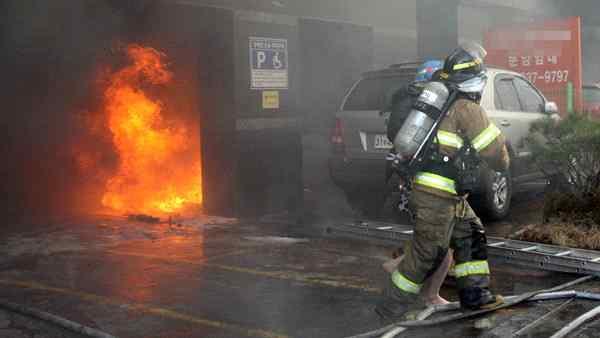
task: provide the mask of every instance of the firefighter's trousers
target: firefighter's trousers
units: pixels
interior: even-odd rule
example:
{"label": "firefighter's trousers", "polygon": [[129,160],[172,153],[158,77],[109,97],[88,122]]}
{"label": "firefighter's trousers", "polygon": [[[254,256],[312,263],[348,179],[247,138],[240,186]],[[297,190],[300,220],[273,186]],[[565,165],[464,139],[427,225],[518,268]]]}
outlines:
{"label": "firefighter's trousers", "polygon": [[432,274],[443,260],[449,247],[454,248],[455,272],[460,295],[466,291],[470,294],[478,294],[489,287],[489,268],[487,260],[486,241],[483,225],[468,203],[465,198],[458,197],[452,198],[444,198],[425,192],[414,190],[411,196],[411,203],[416,212],[416,222],[412,240],[405,249],[405,256],[399,266],[397,271],[392,274],[392,280],[399,289],[408,293],[417,294],[426,278]]}

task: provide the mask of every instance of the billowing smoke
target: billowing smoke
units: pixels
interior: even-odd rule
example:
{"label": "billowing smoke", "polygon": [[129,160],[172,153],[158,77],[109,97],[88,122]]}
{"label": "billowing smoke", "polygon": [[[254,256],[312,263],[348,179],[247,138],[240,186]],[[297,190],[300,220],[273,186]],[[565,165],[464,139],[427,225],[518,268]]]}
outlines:
{"label": "billowing smoke", "polygon": [[[69,0],[10,0],[0,2],[1,21],[0,38],[2,76],[3,110],[0,126],[0,148],[5,159],[0,169],[3,180],[0,190],[3,199],[0,207],[8,216],[82,209],[103,197],[94,187],[105,181],[108,173],[118,167],[118,158],[111,148],[110,131],[103,125],[92,126],[96,131],[93,145],[98,151],[93,160],[104,168],[82,176],[79,164],[72,158],[73,149],[65,146],[85,138],[95,115],[102,112],[102,74],[123,67],[126,61],[119,52],[126,43],[143,42],[145,34],[155,26],[148,18],[161,18],[155,6],[176,3],[190,5],[205,5],[305,18],[308,29],[299,28],[299,37],[314,48],[302,50],[300,56],[302,82],[298,95],[298,115],[303,123],[305,191],[318,195],[311,203],[326,213],[349,213],[343,192],[332,183],[328,176],[329,136],[333,116],[346,92],[364,71],[386,67],[390,64],[419,60],[419,25],[417,11],[423,3],[436,4],[435,0],[370,0],[367,7],[364,0],[259,0],[245,1],[223,0],[115,0],[83,1]],[[446,19],[431,23],[433,33],[457,28],[456,39],[445,41],[421,41],[425,44],[444,43],[442,50],[448,50],[460,40],[481,41],[486,31],[494,27],[525,23],[540,19],[583,14],[584,78],[586,82],[600,81],[600,62],[594,60],[599,51],[600,22],[593,16],[598,6],[595,1],[537,0],[521,1],[481,0],[438,0],[439,4],[455,3],[458,7],[456,16],[447,15]],[[185,74],[190,82],[196,74]]]}
{"label": "billowing smoke", "polygon": [[[119,47],[120,41],[136,34],[136,27],[141,20],[131,20],[132,15],[142,18],[153,2],[111,1],[25,1],[2,1],[2,30],[1,36],[3,112],[0,127],[0,142],[4,159],[2,167],[2,198],[1,209],[6,215],[21,216],[48,215],[59,211],[75,213],[90,201],[99,198],[90,191],[81,187],[82,183],[92,183],[102,175],[101,171],[91,172],[82,177],[72,153],[72,145],[85,146],[72,141],[82,140],[94,112],[98,112],[102,99],[99,83],[104,66],[111,66],[121,61],[115,52]],[[116,158],[108,149],[106,140],[99,138],[93,142],[100,155],[99,161],[107,168],[115,165]],[[103,126],[99,124],[100,135]]]}

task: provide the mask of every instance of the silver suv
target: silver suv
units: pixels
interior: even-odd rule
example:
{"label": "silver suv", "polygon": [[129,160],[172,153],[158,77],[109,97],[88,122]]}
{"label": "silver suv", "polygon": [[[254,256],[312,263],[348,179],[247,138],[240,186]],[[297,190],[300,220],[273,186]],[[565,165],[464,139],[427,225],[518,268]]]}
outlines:
{"label": "silver suv", "polygon": [[[336,185],[343,189],[351,205],[369,214],[374,214],[384,203],[386,162],[384,158],[392,147],[386,136],[386,116],[382,116],[380,112],[388,98],[400,88],[407,85],[415,76],[415,65],[396,65],[387,69],[365,73],[361,79],[350,89],[335,117],[335,125],[331,137],[332,150],[329,161],[330,175]],[[531,123],[545,116],[557,114],[557,105],[547,100],[538,89],[520,74],[506,70],[488,67],[488,81],[482,97],[481,105],[507,138],[507,144],[511,157],[511,172],[495,173],[482,167],[481,178],[481,185],[473,197],[474,205],[491,219],[501,219],[509,213],[512,191],[526,183],[543,179],[542,175],[534,166],[531,160],[531,153],[523,139],[528,135]]]}

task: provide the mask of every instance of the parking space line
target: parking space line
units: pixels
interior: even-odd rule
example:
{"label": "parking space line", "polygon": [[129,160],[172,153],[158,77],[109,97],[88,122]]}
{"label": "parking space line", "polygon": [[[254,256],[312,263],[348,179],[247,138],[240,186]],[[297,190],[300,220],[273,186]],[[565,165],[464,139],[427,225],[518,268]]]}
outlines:
{"label": "parking space line", "polygon": [[136,311],[170,319],[174,319],[196,324],[202,325],[234,332],[250,337],[269,338],[287,338],[289,336],[266,330],[248,328],[235,324],[202,318],[174,311],[169,309],[140,304],[131,304],[123,303],[115,299],[87,293],[75,290],[45,285],[38,282],[30,281],[23,281],[4,279],[0,279],[0,284],[34,290],[46,291],[66,295],[73,296],[88,302],[105,305],[111,305],[132,311]]}
{"label": "parking space line", "polygon": [[173,262],[178,262],[197,265],[201,265],[228,271],[248,274],[275,279],[288,280],[299,282],[312,285],[325,286],[337,288],[341,288],[354,289],[372,293],[376,293],[381,292],[381,289],[373,287],[363,284],[340,280],[349,277],[337,276],[332,276],[322,273],[312,275],[294,271],[266,271],[250,268],[240,267],[222,264],[217,264],[204,261],[194,261],[186,259],[181,259],[165,257],[157,255],[152,255],[120,251],[109,250],[106,252],[118,255],[135,256],[156,259]]}
{"label": "parking space line", "polygon": [[220,264],[209,264],[207,266],[234,272],[250,274],[277,279],[290,280],[309,284],[339,288],[357,289],[362,291],[371,292],[379,292],[380,289],[371,287],[366,285],[358,284],[350,282],[335,280],[326,274],[322,274],[312,276],[293,271],[263,271],[250,268],[239,267]]}
{"label": "parking space line", "polygon": [[207,262],[222,258],[240,255],[248,253],[251,250],[239,250],[208,257],[204,257],[196,259],[190,259],[183,257],[163,256],[154,254],[150,254],[134,252],[117,250],[106,250],[103,252],[107,252],[112,254],[119,255],[138,257],[154,259],[191,264],[198,265],[207,265]]}
{"label": "parking space line", "polygon": [[247,249],[245,250],[238,250],[213,256],[207,257],[203,260],[206,262],[211,261],[222,258],[241,255],[246,254],[252,251],[252,250]]}

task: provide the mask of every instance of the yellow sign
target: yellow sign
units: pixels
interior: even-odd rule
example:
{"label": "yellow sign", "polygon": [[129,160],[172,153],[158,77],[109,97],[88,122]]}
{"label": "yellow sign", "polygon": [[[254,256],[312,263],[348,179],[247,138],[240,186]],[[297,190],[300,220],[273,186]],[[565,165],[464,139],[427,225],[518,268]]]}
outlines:
{"label": "yellow sign", "polygon": [[280,108],[280,104],[279,91],[263,91],[262,94],[262,103],[263,109],[278,109]]}

